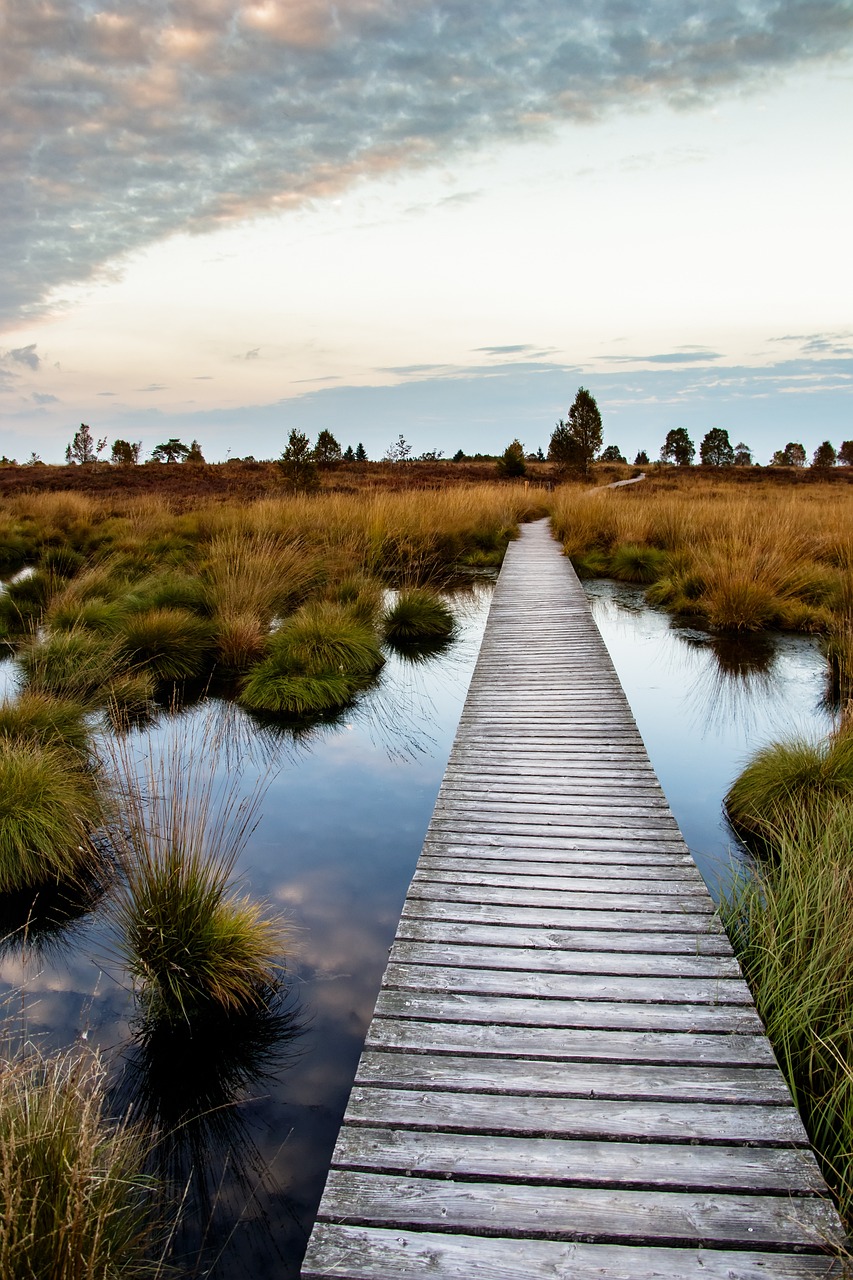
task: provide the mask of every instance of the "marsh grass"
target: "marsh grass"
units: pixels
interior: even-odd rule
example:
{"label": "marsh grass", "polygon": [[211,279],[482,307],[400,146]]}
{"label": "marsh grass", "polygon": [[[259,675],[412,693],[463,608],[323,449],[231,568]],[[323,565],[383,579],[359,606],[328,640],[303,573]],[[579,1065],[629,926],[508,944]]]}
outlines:
{"label": "marsh grass", "polygon": [[265,905],[239,893],[233,880],[236,859],[256,820],[260,790],[240,799],[238,771],[220,780],[215,764],[222,743],[208,720],[206,728],[183,739],[178,724],[164,752],[157,757],[150,748],[134,755],[135,737],[115,741],[113,762],[121,813],[110,834],[124,872],[124,884],[112,900],[111,911],[118,938],[118,949],[132,977],[146,1017],[157,1020],[189,1022],[216,1009],[235,1014],[265,1003],[279,981],[287,939],[283,924]]}
{"label": "marsh grass", "polygon": [[452,611],[436,593],[423,588],[408,588],[401,591],[394,602],[385,610],[382,619],[382,630],[387,642],[397,645],[404,645],[409,642],[438,641],[449,639],[454,629],[454,620]]}
{"label": "marsh grass", "polygon": [[849,798],[806,814],[795,796],[769,836],[776,855],[737,881],[724,908],[724,919],[766,1029],[826,1176],[848,1225],[853,1221],[853,965],[853,932],[849,927],[853,902],[853,804]]}
{"label": "marsh grass", "polygon": [[829,636],[830,658],[846,670],[853,661],[853,646],[845,643],[853,550],[853,502],[847,485],[816,484],[783,489],[770,483],[736,484],[721,478],[692,477],[682,488],[671,488],[665,475],[626,489],[606,492],[562,488],[554,494],[552,525],[581,576],[614,576],[648,582],[648,602],[689,617],[720,633],[757,632],[773,627]]}
{"label": "marsh grass", "polygon": [[0,1077],[0,1197],[4,1206],[0,1221],[0,1275],[10,1280],[117,1280],[151,1280],[166,1273],[160,1260],[168,1233],[151,1215],[153,1179],[144,1172],[148,1146],[146,1135],[125,1121],[111,1119],[106,1104],[106,1074],[103,1062],[96,1054],[69,1053],[46,1057],[31,1050],[5,1062]]}
{"label": "marsh grass", "polygon": [[18,742],[36,742],[42,745],[67,748],[83,759],[88,756],[90,741],[84,708],[78,703],[53,697],[33,690],[24,690],[17,699],[0,701],[0,738]]}
{"label": "marsh grass", "polygon": [[210,667],[213,657],[214,632],[210,623],[186,609],[171,607],[157,607],[126,615],[117,634],[130,666],[149,672],[157,682],[162,683],[198,678]]}
{"label": "marsh grass", "polygon": [[292,716],[325,713],[343,706],[374,678],[385,662],[374,633],[346,606],[330,602],[319,602],[304,606],[284,622],[269,640],[269,656],[250,671],[243,684],[239,700],[250,709]]}
{"label": "marsh grass", "polygon": [[774,850],[778,833],[790,825],[791,815],[815,825],[842,800],[853,805],[853,733],[846,729],[819,741],[800,739],[773,743],[758,751],[731,786],[724,799],[728,817],[738,834],[761,847]]}
{"label": "marsh grass", "polygon": [[43,745],[37,740],[18,740],[0,736],[0,894],[82,877],[96,860],[90,837],[102,814],[94,775],[81,767],[80,758],[64,748]]}

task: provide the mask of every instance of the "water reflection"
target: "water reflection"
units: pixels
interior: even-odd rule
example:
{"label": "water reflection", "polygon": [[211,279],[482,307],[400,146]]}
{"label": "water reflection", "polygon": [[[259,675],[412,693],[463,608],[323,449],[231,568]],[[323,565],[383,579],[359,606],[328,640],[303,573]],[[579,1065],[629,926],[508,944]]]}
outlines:
{"label": "water reflection", "polygon": [[779,737],[824,735],[832,725],[824,700],[825,662],[816,638],[775,632],[735,639],[674,625],[667,615],[646,606],[642,588],[600,580],[587,580],[583,585],[657,773],[678,822],[714,897],[718,899],[731,877],[731,859],[744,856],[722,812],[722,798],[736,775],[757,748]]}
{"label": "water reflection", "polygon": [[[285,1070],[296,1059],[305,1025],[292,993],[282,990],[267,993],[268,1000],[238,1015],[213,1010],[187,1024],[143,1018],[132,1023],[133,1040],[123,1054],[122,1071],[114,1090],[114,1105],[120,1114],[130,1113],[158,1136],[152,1152],[152,1171],[158,1175],[169,1203],[183,1203],[182,1225],[176,1235],[174,1253],[185,1275],[208,1274],[244,1216],[245,1206],[275,1188],[270,1166],[258,1146],[253,1129],[251,1101],[261,1094],[282,1087]],[[255,1244],[281,1266],[283,1256],[267,1230]],[[256,1214],[249,1214],[245,1222],[260,1225]]]}

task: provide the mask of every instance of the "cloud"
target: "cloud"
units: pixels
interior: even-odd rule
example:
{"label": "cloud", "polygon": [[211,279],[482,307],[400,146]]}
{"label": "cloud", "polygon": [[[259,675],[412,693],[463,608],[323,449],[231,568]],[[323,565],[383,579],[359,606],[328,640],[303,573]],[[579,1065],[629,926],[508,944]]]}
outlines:
{"label": "cloud", "polygon": [[247,361],[255,360],[260,358],[260,346],[245,352],[242,356],[237,358]]}
{"label": "cloud", "polygon": [[157,392],[169,389],[165,384],[151,383],[146,386],[137,388],[135,390],[140,393]]}
{"label": "cloud", "polygon": [[32,398],[35,403],[41,405],[51,404],[60,402],[58,397],[52,394],[46,393],[34,393]]}
{"label": "cloud", "polygon": [[685,349],[674,352],[662,353],[647,355],[631,355],[605,356],[601,358],[611,363],[646,363],[666,365],[674,365],[705,362],[722,358],[722,354],[714,351],[697,348],[698,349]]}
{"label": "cloud", "polygon": [[34,371],[38,371],[41,363],[40,357],[38,356],[35,342],[27,346],[6,351],[4,360],[23,365]]}
{"label": "cloud", "polygon": [[53,289],[96,277],[124,254],[180,230],[198,232],[267,210],[284,210],[341,192],[356,181],[434,163],[498,141],[539,133],[564,120],[595,120],[611,110],[664,102],[680,107],[711,100],[723,90],[776,79],[788,69],[846,54],[853,41],[853,12],[846,0],[700,0],[685,7],[670,0],[620,0],[593,6],[586,0],[494,0],[486,22],[477,6],[441,0],[402,0],[396,5],[357,0],[334,6],[323,0],[109,0],[99,7],[80,0],[16,1],[0,50],[3,188],[0,192],[0,319],[8,323],[39,313]]}

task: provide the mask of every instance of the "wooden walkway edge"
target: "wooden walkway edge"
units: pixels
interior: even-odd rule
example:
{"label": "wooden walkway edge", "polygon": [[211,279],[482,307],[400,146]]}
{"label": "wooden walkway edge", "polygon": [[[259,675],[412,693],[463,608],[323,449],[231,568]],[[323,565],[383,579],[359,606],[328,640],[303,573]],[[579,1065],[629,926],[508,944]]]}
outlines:
{"label": "wooden walkway edge", "polygon": [[541,522],[525,527],[506,557],[452,752],[394,943],[302,1272],[304,1280],[638,1280],[701,1276],[709,1280],[795,1280],[844,1274],[831,1256],[844,1234],[728,940],[657,781],[627,702],[571,565]]}

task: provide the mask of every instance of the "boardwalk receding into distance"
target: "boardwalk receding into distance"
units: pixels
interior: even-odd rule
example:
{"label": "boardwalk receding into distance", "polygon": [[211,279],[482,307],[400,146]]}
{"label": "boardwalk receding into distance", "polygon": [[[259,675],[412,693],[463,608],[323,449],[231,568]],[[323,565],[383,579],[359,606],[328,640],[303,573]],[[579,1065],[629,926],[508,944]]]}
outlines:
{"label": "boardwalk receding into distance", "polygon": [[653,1277],[703,1277],[707,1280],[794,1280],[843,1274],[826,1253],[844,1234],[709,894],[674,821],[576,576],[543,521],[525,527],[508,551],[451,755],[385,974],[303,1270],[304,1280],[334,1277],[356,1280],[649,1280]]}

